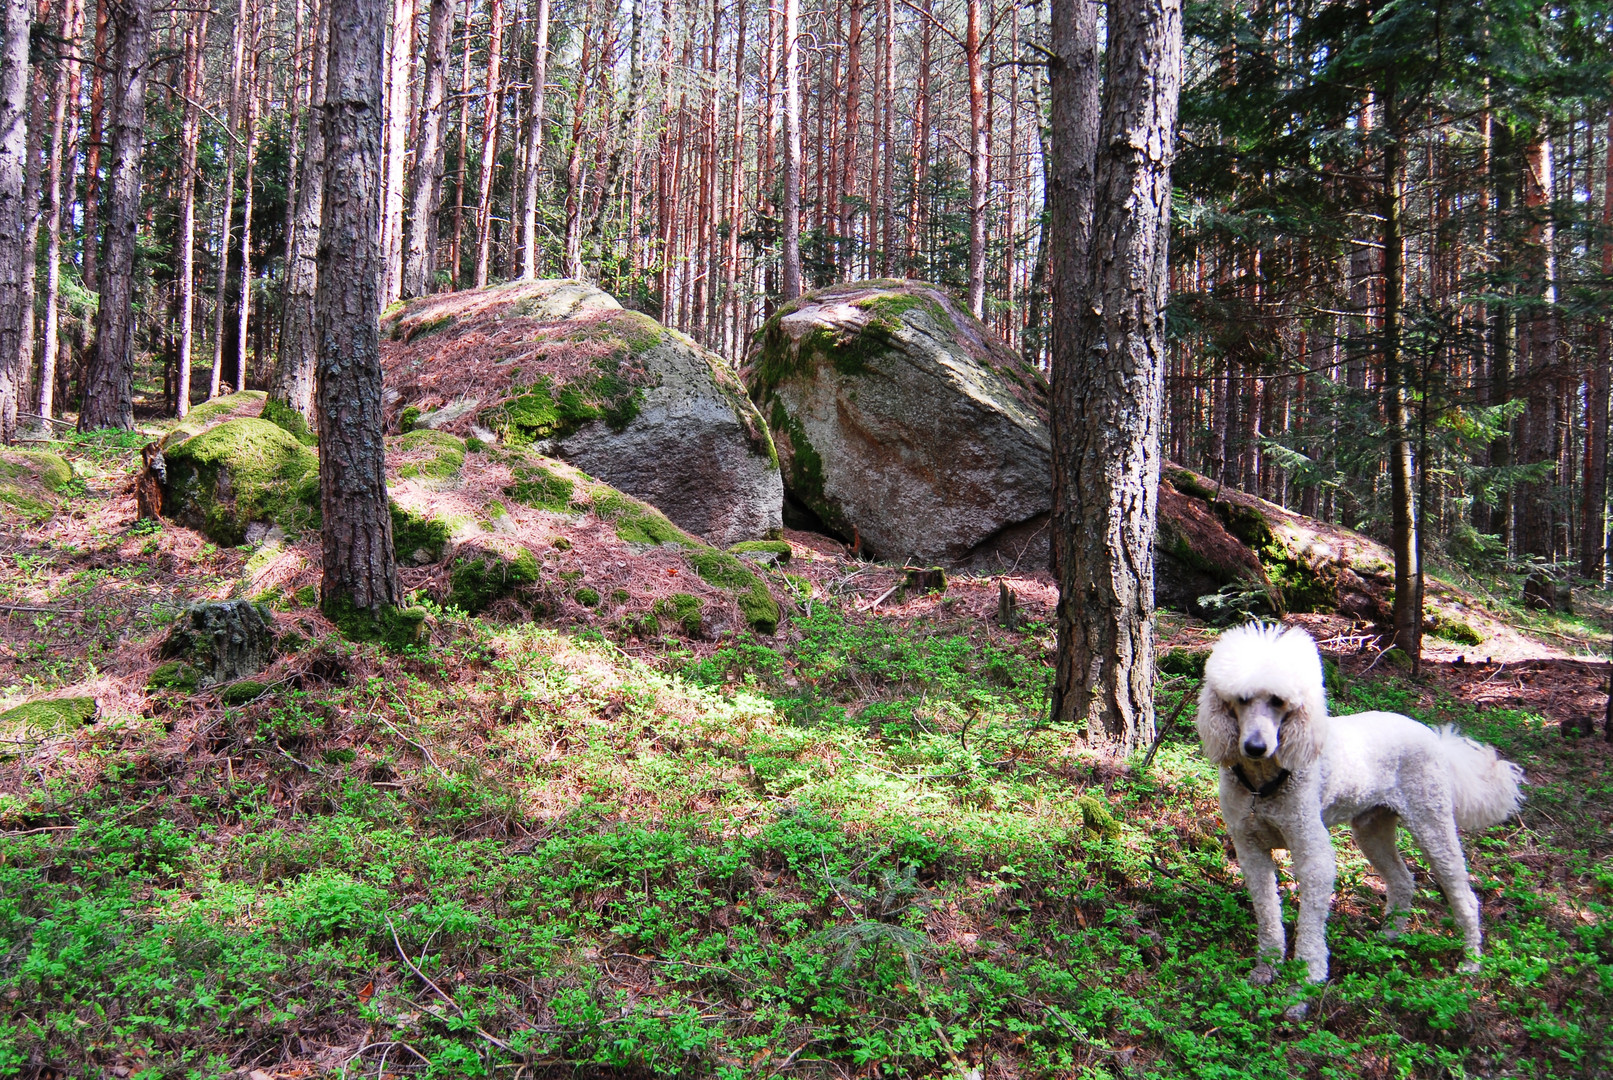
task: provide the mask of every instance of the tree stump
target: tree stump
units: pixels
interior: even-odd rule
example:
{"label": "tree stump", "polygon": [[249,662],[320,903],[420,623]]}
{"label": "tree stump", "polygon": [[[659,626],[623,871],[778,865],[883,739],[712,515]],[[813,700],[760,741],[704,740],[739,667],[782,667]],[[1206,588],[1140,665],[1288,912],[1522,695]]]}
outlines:
{"label": "tree stump", "polygon": [[199,603],[185,610],[161,647],[160,657],[189,666],[195,672],[195,684],[202,687],[232,682],[262,670],[273,660],[275,632],[273,620],[263,609],[246,600]]}

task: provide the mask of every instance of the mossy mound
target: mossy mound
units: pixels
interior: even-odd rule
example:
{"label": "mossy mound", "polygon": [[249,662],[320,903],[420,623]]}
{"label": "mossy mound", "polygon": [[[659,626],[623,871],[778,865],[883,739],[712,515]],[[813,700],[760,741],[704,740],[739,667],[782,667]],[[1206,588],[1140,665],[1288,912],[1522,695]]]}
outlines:
{"label": "mossy mound", "polygon": [[764,540],[743,542],[729,546],[728,551],[732,554],[768,565],[783,565],[789,563],[793,554],[789,543],[782,541]]}
{"label": "mossy mound", "polygon": [[94,719],[98,705],[93,697],[64,697],[34,700],[0,713],[0,757],[28,751],[44,739],[76,730]]}
{"label": "mossy mound", "polygon": [[498,601],[537,584],[540,579],[540,567],[534,555],[524,548],[512,553],[488,547],[473,548],[468,546],[456,554],[450,577],[449,604],[471,614],[479,613]]}
{"label": "mossy mound", "polygon": [[395,451],[402,459],[396,468],[397,475],[402,478],[444,483],[452,481],[464,466],[466,451],[465,440],[451,434],[427,428],[418,428],[407,432],[395,441]]}
{"label": "mossy mound", "polygon": [[273,399],[266,399],[260,417],[282,428],[305,445],[312,446],[317,445],[317,433],[310,429],[306,419],[303,415],[284,403]]}
{"label": "mossy mound", "polygon": [[60,506],[62,490],[73,480],[73,468],[65,458],[50,452],[0,449],[0,513],[7,517],[15,514],[27,523],[36,524],[50,518]]}
{"label": "mossy mound", "polygon": [[436,562],[441,559],[454,531],[451,522],[403,508],[395,500],[389,503],[392,519],[394,552],[398,562],[422,565]]}
{"label": "mossy mound", "polygon": [[165,449],[164,509],[175,521],[200,530],[220,545],[233,546],[243,542],[248,524],[255,521],[272,522],[289,531],[317,525],[319,508],[318,456],[281,427],[260,418],[239,418],[216,425]]}
{"label": "mossy mound", "polygon": [[168,690],[186,692],[196,690],[200,681],[200,674],[190,665],[177,660],[170,660],[157,666],[148,677],[146,684],[147,690]]}
{"label": "mossy mound", "polygon": [[226,705],[242,705],[250,702],[262,696],[268,688],[266,684],[255,680],[241,680],[226,687],[220,693],[220,701]]}
{"label": "mossy mound", "polygon": [[677,625],[687,636],[698,637],[702,630],[704,602],[699,597],[685,593],[678,593],[660,600],[652,607],[652,613],[658,620],[667,620]]}

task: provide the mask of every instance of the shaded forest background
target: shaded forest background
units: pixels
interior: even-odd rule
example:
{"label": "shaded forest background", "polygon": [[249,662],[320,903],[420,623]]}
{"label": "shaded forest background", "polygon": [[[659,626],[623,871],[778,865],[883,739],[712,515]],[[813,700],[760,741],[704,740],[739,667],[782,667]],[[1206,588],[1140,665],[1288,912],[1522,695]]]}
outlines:
{"label": "shaded forest background", "polygon": [[[1404,408],[1426,555],[1574,563],[1591,578],[1603,576],[1613,234],[1613,17],[1603,5],[1213,1],[1186,9],[1187,65],[1178,153],[1165,447],[1171,459],[1300,511],[1384,536],[1391,531],[1391,415]],[[384,300],[532,275],[586,277],[742,366],[756,328],[780,301],[784,10],[752,0],[394,0],[387,48],[382,234]],[[866,277],[915,277],[950,286],[1029,362],[1045,368],[1048,296],[1043,175],[1047,136],[1047,5],[1033,0],[811,0],[800,11],[802,270],[807,288]],[[169,414],[222,388],[269,386],[282,347],[299,249],[311,260],[306,190],[326,14],[321,0],[163,4],[152,15],[135,293],[142,407]],[[74,410],[94,328],[107,197],[118,0],[39,0],[32,33],[24,241],[35,271],[23,344],[23,413]]]}

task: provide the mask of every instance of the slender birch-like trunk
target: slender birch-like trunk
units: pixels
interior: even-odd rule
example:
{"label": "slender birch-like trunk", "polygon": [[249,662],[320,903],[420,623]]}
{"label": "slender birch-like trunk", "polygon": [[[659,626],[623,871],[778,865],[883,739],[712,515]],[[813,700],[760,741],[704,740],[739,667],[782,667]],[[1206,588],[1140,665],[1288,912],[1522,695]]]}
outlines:
{"label": "slender birch-like trunk", "polygon": [[476,287],[483,287],[488,284],[492,219],[492,191],[499,144],[502,98],[501,72],[504,23],[503,0],[490,0],[490,20],[485,105],[483,121],[483,148],[478,189]]}
{"label": "slender birch-like trunk", "polygon": [[81,0],[65,0],[60,35],[69,46],[62,60],[52,118],[51,158],[49,168],[49,208],[47,220],[46,288],[44,300],[40,373],[37,401],[37,413],[44,418],[53,417],[60,350],[60,320],[61,248],[64,198],[70,202],[78,137],[78,98],[81,87],[81,67],[79,56],[84,25],[84,8]]}
{"label": "slender birch-like trunk", "polygon": [[782,60],[784,75],[783,134],[784,181],[783,212],[783,255],[781,297],[787,304],[802,294],[802,275],[800,245],[800,202],[801,138],[798,43],[799,33],[799,0],[783,0],[783,27]]}
{"label": "slender birch-like trunk", "polygon": [[31,74],[28,58],[32,10],[30,0],[4,0],[0,42],[0,442],[9,445],[15,440],[19,398],[24,372],[21,349],[23,320],[33,317],[23,306],[23,279],[33,271],[24,261],[23,240],[27,132],[28,88]]}

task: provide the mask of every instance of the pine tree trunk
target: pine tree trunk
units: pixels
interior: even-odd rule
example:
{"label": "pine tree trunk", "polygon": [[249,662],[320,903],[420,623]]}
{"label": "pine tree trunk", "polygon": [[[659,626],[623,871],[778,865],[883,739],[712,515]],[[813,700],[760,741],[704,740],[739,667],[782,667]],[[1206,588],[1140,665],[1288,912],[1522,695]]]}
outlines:
{"label": "pine tree trunk", "polygon": [[252,286],[251,253],[252,228],[255,203],[259,69],[257,53],[257,25],[254,19],[246,87],[245,147],[246,169],[243,185],[243,210],[240,252],[240,271],[236,349],[235,390],[246,390],[248,383],[248,355]]}
{"label": "pine tree trunk", "polygon": [[798,40],[799,0],[783,0],[783,28],[782,61],[784,74],[783,143],[784,194],[783,199],[783,241],[781,297],[786,304],[802,294],[802,275],[800,245],[800,203],[801,141]]}
{"label": "pine tree trunk", "polygon": [[485,106],[483,121],[483,146],[478,189],[476,287],[485,287],[489,278],[492,217],[492,190],[498,152],[502,106],[502,87],[501,76],[503,25],[503,0],[490,0],[490,19]]}
{"label": "pine tree trunk", "polygon": [[[1605,316],[1595,326],[1596,353],[1587,389],[1587,418],[1584,454],[1581,523],[1581,574],[1600,583],[1605,574],[1606,542],[1607,464],[1610,384],[1613,379],[1613,326]],[[1604,232],[1609,238],[1602,245],[1601,262],[1603,275],[1613,280],[1613,109],[1609,109],[1607,130],[1606,163],[1601,220]]]}
{"label": "pine tree trunk", "polygon": [[175,407],[176,416],[183,418],[188,414],[190,405],[190,388],[194,342],[195,283],[195,231],[198,147],[200,132],[200,104],[203,50],[209,13],[205,10],[192,14],[185,38],[185,98],[182,137],[181,254],[180,279],[178,283],[179,325]]}
{"label": "pine tree trunk", "polygon": [[409,148],[410,72],[415,42],[415,0],[394,0],[391,15],[391,45],[388,68],[386,103],[385,196],[382,231],[382,307],[400,298],[403,287],[403,247],[405,192],[405,164]]}
{"label": "pine tree trunk", "polygon": [[424,93],[420,115],[407,237],[404,248],[400,295],[406,298],[422,296],[429,292],[434,268],[439,206],[444,172],[444,150],[442,134],[445,115],[448,54],[453,26],[453,0],[430,0],[427,45],[424,74]]}
{"label": "pine tree trunk", "polygon": [[223,201],[220,231],[220,250],[214,301],[214,347],[210,377],[209,398],[217,397],[221,392],[227,310],[226,300],[233,220],[235,181],[235,164],[238,145],[235,134],[239,126],[241,84],[245,73],[247,28],[250,16],[250,0],[240,0],[235,28],[230,102],[227,132],[230,136],[223,179]]}
{"label": "pine tree trunk", "polygon": [[93,55],[89,109],[89,130],[85,148],[85,181],[83,201],[83,223],[81,276],[85,290],[96,291],[99,285],[99,252],[100,244],[99,215],[101,198],[100,169],[102,148],[104,144],[105,74],[109,68],[108,43],[112,3],[108,0],[98,0]]}
{"label": "pine tree trunk", "polygon": [[78,139],[78,97],[81,84],[81,67],[77,51],[84,28],[84,9],[81,0],[65,0],[60,35],[73,46],[62,59],[52,119],[51,156],[48,175],[49,193],[49,214],[47,222],[46,289],[44,300],[40,373],[37,401],[37,414],[48,419],[54,415],[54,399],[60,351],[60,320],[61,248],[64,200],[70,203]]}
{"label": "pine tree trunk", "polygon": [[1380,213],[1384,272],[1382,331],[1383,352],[1384,407],[1390,440],[1389,469],[1391,492],[1391,546],[1394,557],[1395,594],[1393,616],[1395,643],[1412,659],[1414,666],[1420,662],[1421,606],[1418,595],[1417,528],[1414,499],[1413,450],[1407,406],[1408,389],[1402,343],[1402,309],[1404,301],[1403,156],[1400,125],[1393,111],[1395,84],[1392,74],[1383,98],[1387,136],[1384,146]]}
{"label": "pine tree trunk", "polygon": [[988,157],[986,130],[984,122],[984,92],[981,58],[981,0],[968,0],[965,48],[968,77],[971,148],[969,172],[970,202],[969,219],[968,306],[977,319],[984,319],[986,206]]}
{"label": "pine tree trunk", "polygon": [[319,345],[317,384],[322,531],[322,606],[335,616],[364,611],[376,617],[400,599],[385,478],[379,328],[382,259],[379,246],[381,143],[381,87],[386,0],[331,0],[327,85],[322,111],[325,163],[316,303],[316,334]]}
{"label": "pine tree trunk", "polygon": [[[1533,306],[1518,326],[1518,370],[1526,379],[1526,405],[1522,420],[1522,452],[1526,464],[1552,463],[1556,456],[1555,387],[1558,371],[1558,337],[1556,303],[1555,227],[1550,206],[1554,187],[1552,141],[1542,130],[1524,154],[1524,207],[1531,220],[1527,241],[1528,263],[1524,277]],[[1520,486],[1517,530],[1522,554],[1551,559],[1554,554],[1554,528],[1555,522],[1554,477]]]}
{"label": "pine tree trunk", "polygon": [[25,264],[23,248],[24,201],[27,143],[28,92],[31,75],[28,56],[32,13],[30,0],[3,0],[4,19],[0,41],[0,442],[9,445],[15,440],[19,398],[25,371],[21,349],[23,321],[33,316],[23,305],[23,280],[33,269]]}
{"label": "pine tree trunk", "polygon": [[[14,413],[22,408],[28,391],[28,382],[34,371],[36,339],[35,309],[39,230],[45,170],[43,136],[47,127],[47,108],[49,94],[44,68],[42,64],[32,72],[30,100],[25,143],[23,264],[26,269],[22,281],[20,336],[15,381]],[[42,23],[47,23],[49,16],[49,0],[40,0],[35,16]]]}
{"label": "pine tree trunk", "polygon": [[[526,280],[536,280],[538,268],[537,247],[537,223],[539,191],[542,168],[542,142],[549,47],[550,0],[537,0],[536,28],[534,33],[532,102],[530,107],[526,169],[523,179],[521,277]],[[645,0],[634,0],[634,35],[636,41],[642,22],[641,8]]]}
{"label": "pine tree trunk", "polygon": [[101,271],[96,337],[88,368],[79,430],[87,432],[106,428],[129,429],[134,425],[132,403],[135,321],[133,307],[135,246],[139,219],[145,115],[145,91],[152,0],[125,0],[112,10],[115,38],[115,99],[105,261]]}
{"label": "pine tree trunk", "polygon": [[276,366],[270,381],[269,398],[297,412],[313,429],[317,420],[314,409],[317,344],[315,333],[315,307],[325,168],[324,108],[326,91],[331,0],[320,5],[311,74],[309,120],[301,167],[282,306],[280,344]]}
{"label": "pine tree trunk", "polygon": [[[1168,291],[1170,173],[1182,63],[1181,10],[1178,0],[1113,0],[1108,9],[1106,81],[1100,120],[1089,80],[1096,78],[1091,6],[1075,0],[1055,0],[1054,143],[1058,147],[1053,272],[1070,271],[1075,288],[1063,285],[1054,306],[1054,563],[1061,590],[1057,608],[1059,644],[1052,714],[1055,721],[1087,725],[1089,738],[1125,754],[1153,735],[1153,548],[1156,523],[1162,393],[1166,359],[1164,315]],[[1080,167],[1070,160],[1095,144],[1090,233],[1079,220]],[[1084,267],[1072,265],[1072,255],[1085,255]]]}

